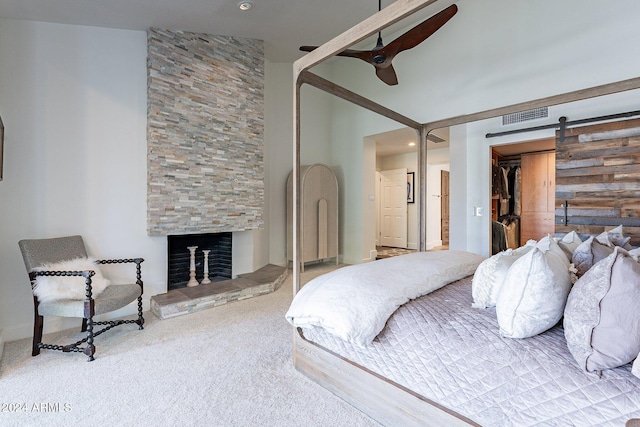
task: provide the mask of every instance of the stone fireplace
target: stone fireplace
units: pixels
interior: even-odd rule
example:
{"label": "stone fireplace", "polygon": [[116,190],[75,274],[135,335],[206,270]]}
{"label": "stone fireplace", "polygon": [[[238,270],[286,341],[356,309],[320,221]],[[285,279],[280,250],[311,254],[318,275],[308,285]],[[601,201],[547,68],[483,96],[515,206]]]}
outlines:
{"label": "stone fireplace", "polygon": [[[164,319],[272,292],[281,284],[287,274],[286,268],[269,264],[264,233],[264,41],[153,28],[148,30],[147,84],[147,233],[151,236],[167,236],[168,258],[167,293],[151,297],[151,310],[160,318]],[[198,286],[185,286],[190,278],[190,246],[199,246],[195,251],[195,267]],[[202,284],[204,269],[204,249],[211,250],[208,257],[209,277],[212,283]]]}
{"label": "stone fireplace", "polygon": [[191,234],[185,235],[167,235],[167,245],[168,265],[167,282],[169,291],[186,287],[190,277],[190,252],[187,247],[197,246],[195,253],[196,279],[199,283],[203,280],[204,274],[205,258],[203,250],[210,250],[207,257],[208,277],[213,282],[227,280],[232,278],[232,232],[223,232],[221,233]]}
{"label": "stone fireplace", "polygon": [[147,227],[149,236],[255,230],[264,228],[264,41],[158,29],[149,29],[148,37],[147,193]]}

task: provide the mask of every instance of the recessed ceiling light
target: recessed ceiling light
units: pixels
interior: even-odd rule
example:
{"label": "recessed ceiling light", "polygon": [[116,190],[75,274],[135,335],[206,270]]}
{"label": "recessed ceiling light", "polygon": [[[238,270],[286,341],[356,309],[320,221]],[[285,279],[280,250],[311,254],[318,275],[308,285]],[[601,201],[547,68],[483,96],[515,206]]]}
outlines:
{"label": "recessed ceiling light", "polygon": [[241,10],[245,11],[251,9],[253,5],[251,1],[243,0],[241,0],[237,5]]}
{"label": "recessed ceiling light", "polygon": [[415,146],[417,144],[415,142],[411,142],[407,145],[411,146]]}

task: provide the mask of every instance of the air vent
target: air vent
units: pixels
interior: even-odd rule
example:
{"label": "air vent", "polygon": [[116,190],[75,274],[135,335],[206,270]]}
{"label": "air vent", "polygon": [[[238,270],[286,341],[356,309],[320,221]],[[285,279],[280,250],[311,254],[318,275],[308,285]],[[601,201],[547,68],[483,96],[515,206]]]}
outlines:
{"label": "air vent", "polygon": [[548,118],[548,107],[542,107],[538,108],[520,112],[510,114],[502,116],[502,125],[508,125],[543,118]]}
{"label": "air vent", "polygon": [[441,143],[445,141],[443,138],[441,138],[436,135],[429,133],[427,136],[427,140],[432,142],[435,143]]}

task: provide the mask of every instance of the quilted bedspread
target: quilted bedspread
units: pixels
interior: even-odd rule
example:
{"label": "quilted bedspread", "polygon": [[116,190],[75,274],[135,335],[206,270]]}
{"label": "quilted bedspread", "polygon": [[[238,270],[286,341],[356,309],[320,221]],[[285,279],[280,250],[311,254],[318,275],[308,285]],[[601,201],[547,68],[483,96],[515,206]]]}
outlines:
{"label": "quilted bedspread", "polygon": [[631,365],[604,371],[601,377],[581,371],[568,350],[562,327],[558,325],[545,333],[526,339],[512,339],[500,337],[494,308],[482,309],[472,308],[471,276],[410,302],[398,309],[372,344],[364,348],[351,345],[317,328],[303,330],[306,338],[396,382],[485,426],[571,425],[586,426],[623,426],[629,418],[640,418],[640,379],[631,374]]}

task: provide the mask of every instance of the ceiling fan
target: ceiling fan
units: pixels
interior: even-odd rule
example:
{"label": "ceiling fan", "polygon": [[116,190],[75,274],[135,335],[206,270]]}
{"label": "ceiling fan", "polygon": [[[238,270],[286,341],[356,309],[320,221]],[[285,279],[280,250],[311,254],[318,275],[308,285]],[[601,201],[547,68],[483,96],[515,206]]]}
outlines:
{"label": "ceiling fan", "polygon": [[[377,43],[373,50],[363,51],[347,49],[337,54],[337,56],[354,57],[369,63],[375,67],[377,77],[388,85],[396,85],[398,82],[396,74],[391,62],[395,56],[401,52],[412,48],[418,45],[434,33],[458,12],[457,6],[453,4],[400,36],[385,46],[382,41],[381,32],[378,33]],[[309,52],[317,48],[317,46],[300,46],[300,50]],[[381,10],[381,0],[379,0],[379,10]]]}

